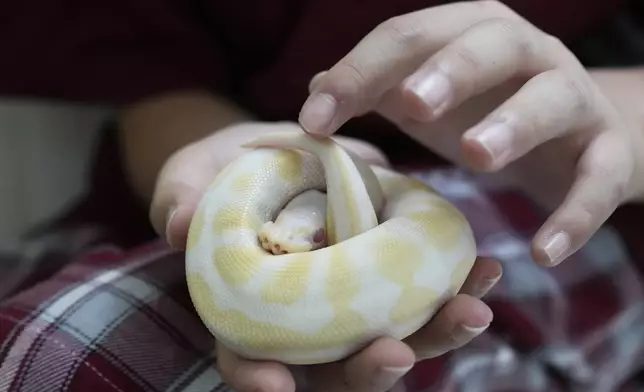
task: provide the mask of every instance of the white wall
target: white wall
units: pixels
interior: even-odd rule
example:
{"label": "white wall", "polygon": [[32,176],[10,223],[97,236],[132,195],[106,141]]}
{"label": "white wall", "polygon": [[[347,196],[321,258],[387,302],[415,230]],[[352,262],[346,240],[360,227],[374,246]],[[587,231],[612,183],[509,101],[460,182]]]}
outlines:
{"label": "white wall", "polygon": [[43,220],[51,217],[82,194],[85,188],[88,165],[95,150],[99,128],[111,111],[106,108],[46,103],[0,100],[0,245],[11,245],[16,244],[21,233]]}

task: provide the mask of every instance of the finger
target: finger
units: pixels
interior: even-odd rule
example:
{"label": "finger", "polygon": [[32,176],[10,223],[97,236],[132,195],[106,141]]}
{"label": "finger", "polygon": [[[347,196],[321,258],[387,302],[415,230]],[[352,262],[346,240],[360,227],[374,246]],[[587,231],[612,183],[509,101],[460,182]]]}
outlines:
{"label": "finger", "polygon": [[283,365],[272,362],[257,362],[244,359],[238,356],[223,345],[218,343],[217,348],[218,367],[225,382],[235,390],[239,392],[295,392],[295,382],[287,368]]}
{"label": "finger", "polygon": [[393,338],[380,338],[357,354],[346,360],[328,364],[311,367],[308,371],[309,382],[314,391],[335,392],[384,392],[390,389],[402,377],[410,370],[415,362],[415,357],[413,352],[407,345]]}
{"label": "finger", "polygon": [[303,106],[298,121],[307,132],[329,135],[333,133],[349,119],[370,110],[384,93],[400,83],[403,79],[415,70],[432,54],[472,25],[487,18],[505,16],[512,18],[519,18],[515,13],[499,2],[487,2],[471,1],[438,6],[389,19],[375,28],[321,78]]}
{"label": "finger", "polygon": [[252,123],[245,123],[222,129],[203,139],[184,147],[170,157],[159,174],[152,200],[150,211],[150,219],[154,228],[159,235],[165,238],[172,247],[181,249],[185,247],[190,222],[198,204],[205,190],[227,164],[248,150],[240,145],[263,132],[269,131],[275,128],[282,129],[289,126],[299,129],[296,125],[289,123],[262,124]]}
{"label": "finger", "polygon": [[214,167],[208,164],[207,154],[195,154],[191,156],[192,148],[180,152],[171,158],[162,170],[158,177],[150,208],[150,220],[156,232],[167,241],[171,247],[181,249],[185,246],[189,224],[204,190],[214,179],[217,173]]}
{"label": "finger", "polygon": [[478,299],[460,293],[441,308],[428,324],[405,340],[408,345],[414,349],[419,360],[436,357],[463,346],[486,330],[492,321],[493,317],[491,309]]}
{"label": "finger", "polygon": [[491,18],[476,24],[436,53],[403,82],[404,97],[408,115],[418,121],[427,121],[437,118],[448,110],[458,106],[466,100],[517,77],[531,77],[539,73],[555,68],[558,60],[563,56],[560,46],[549,44],[553,42],[544,34],[525,21],[508,18]]}
{"label": "finger", "polygon": [[598,95],[590,83],[584,79],[575,77],[557,69],[539,74],[530,80],[516,93],[480,123],[463,134],[464,157],[473,168],[488,171],[500,170],[513,161],[523,156],[536,147],[550,140],[576,131],[597,129],[602,126],[603,117],[597,107]]}
{"label": "finger", "polygon": [[578,162],[577,177],[564,201],[550,217],[534,237],[532,248],[532,255],[536,262],[545,266],[555,266],[582,247],[625,199],[633,174],[632,156],[627,145],[617,132],[606,132],[599,135],[590,145]]}
{"label": "finger", "polygon": [[500,279],[502,275],[502,267],[500,262],[494,259],[488,258],[478,258],[475,262],[466,280],[460,290],[459,294],[466,294],[476,298],[482,298]]}

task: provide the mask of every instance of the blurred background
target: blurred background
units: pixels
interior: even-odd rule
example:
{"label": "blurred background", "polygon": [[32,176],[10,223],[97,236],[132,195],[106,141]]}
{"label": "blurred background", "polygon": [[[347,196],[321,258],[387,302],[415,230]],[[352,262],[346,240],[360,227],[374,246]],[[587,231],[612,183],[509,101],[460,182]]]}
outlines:
{"label": "blurred background", "polygon": [[[64,211],[68,211],[86,193],[90,174],[90,167],[94,162],[102,130],[112,117],[115,110],[109,107],[88,106],[58,102],[15,100],[0,96],[0,247],[10,248],[18,245],[22,236],[33,228],[52,220]],[[592,32],[582,41],[571,47],[585,64],[617,66],[644,63],[644,2],[636,0],[616,18]]]}
{"label": "blurred background", "polygon": [[21,237],[31,229],[54,218],[60,212],[69,208],[82,197],[87,189],[90,170],[100,139],[100,133],[104,123],[111,117],[112,109],[104,107],[92,107],[54,102],[18,101],[0,98],[0,247],[11,248],[19,245]]}

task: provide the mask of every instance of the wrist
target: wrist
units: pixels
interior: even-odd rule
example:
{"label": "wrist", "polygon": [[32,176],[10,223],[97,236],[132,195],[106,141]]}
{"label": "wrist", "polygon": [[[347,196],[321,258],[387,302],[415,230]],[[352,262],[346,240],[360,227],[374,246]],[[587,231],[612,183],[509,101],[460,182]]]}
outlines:
{"label": "wrist", "polygon": [[186,145],[200,140],[218,130],[240,122],[250,121],[253,117],[233,104],[206,92],[198,91],[180,91],[166,94],[141,101],[123,110],[119,118],[119,133],[121,145],[123,167],[133,190],[139,197],[147,202],[151,199],[158,174],[167,159],[174,153]]}

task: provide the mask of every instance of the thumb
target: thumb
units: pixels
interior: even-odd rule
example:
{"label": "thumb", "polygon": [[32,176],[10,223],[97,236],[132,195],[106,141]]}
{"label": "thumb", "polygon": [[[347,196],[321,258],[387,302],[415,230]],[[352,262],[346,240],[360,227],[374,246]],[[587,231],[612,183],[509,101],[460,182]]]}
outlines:
{"label": "thumb", "polygon": [[213,181],[218,171],[215,165],[208,164],[208,157],[200,146],[196,144],[188,146],[174,154],[166,163],[158,177],[150,209],[150,220],[157,234],[166,240],[172,248],[183,249],[186,242],[189,225],[192,216],[202,195],[209,183]]}
{"label": "thumb", "polygon": [[[186,146],[171,156],[162,169],[158,177],[150,209],[150,220],[157,234],[164,238],[171,247],[184,250],[191,219],[205,191],[224,167],[249,149],[240,146],[261,133],[288,130],[302,130],[297,123],[242,123],[218,131],[202,140]],[[336,136],[335,140],[346,149],[359,156],[369,164],[387,167],[389,163],[384,153],[369,143],[351,138]]]}
{"label": "thumb", "polygon": [[190,222],[199,202],[207,188],[226,165],[248,150],[240,146],[261,132],[267,132],[267,125],[255,123],[240,123],[222,129],[200,140],[185,146],[173,154],[167,161],[158,175],[149,213],[151,223],[158,235],[166,239],[169,245],[174,248],[181,249],[185,248]]}

